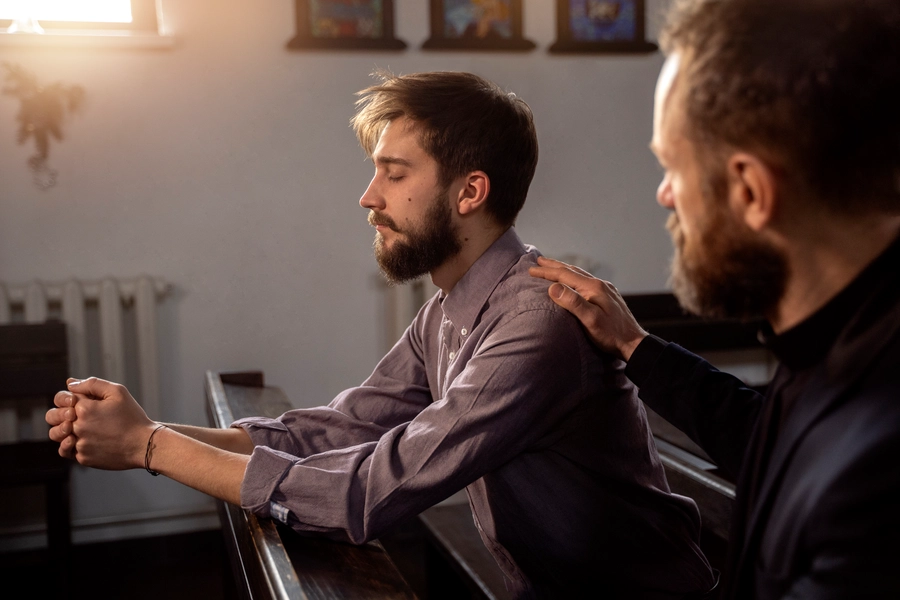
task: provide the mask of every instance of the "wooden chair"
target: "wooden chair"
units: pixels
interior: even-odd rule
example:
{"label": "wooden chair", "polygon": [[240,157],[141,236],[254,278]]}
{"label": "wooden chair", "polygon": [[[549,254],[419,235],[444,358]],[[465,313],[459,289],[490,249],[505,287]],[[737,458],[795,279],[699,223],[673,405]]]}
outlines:
{"label": "wooden chair", "polygon": [[[50,564],[54,567],[48,571],[57,575],[60,595],[65,595],[68,589],[68,568],[71,558],[71,532],[69,480],[70,462],[58,456],[58,445],[45,436],[41,439],[0,444],[0,488],[33,485],[45,485],[48,548]],[[48,409],[52,406],[55,393],[65,388],[68,368],[66,334],[65,325],[60,322],[49,322],[41,324],[0,325],[0,403],[34,403],[34,399],[43,399]]]}

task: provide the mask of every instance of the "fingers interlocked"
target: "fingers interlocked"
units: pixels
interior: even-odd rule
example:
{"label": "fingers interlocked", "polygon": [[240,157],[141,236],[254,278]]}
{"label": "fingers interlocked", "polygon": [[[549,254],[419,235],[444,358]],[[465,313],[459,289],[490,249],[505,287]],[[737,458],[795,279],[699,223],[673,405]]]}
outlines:
{"label": "fingers interlocked", "polygon": [[68,391],[59,391],[54,398],[54,404],[55,408],[51,408],[46,414],[45,419],[50,426],[49,437],[52,441],[60,443],[59,454],[64,457],[74,459],[77,440],[75,433],[75,422],[77,418],[76,406],[78,399],[76,395]]}

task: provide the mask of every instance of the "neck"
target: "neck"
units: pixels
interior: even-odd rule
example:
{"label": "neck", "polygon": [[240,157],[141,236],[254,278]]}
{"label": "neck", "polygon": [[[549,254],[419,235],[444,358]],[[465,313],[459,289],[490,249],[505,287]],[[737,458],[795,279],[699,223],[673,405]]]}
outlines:
{"label": "neck", "polygon": [[790,242],[785,243],[789,270],[785,292],[776,308],[767,318],[775,333],[780,333],[793,327],[812,315],[847,286],[900,235],[900,216],[878,216],[856,220],[828,218],[806,221],[803,232]]}
{"label": "neck", "polygon": [[470,223],[465,223],[460,227],[459,236],[462,246],[461,251],[435,269],[430,272],[432,282],[447,295],[456,284],[489,247],[506,232],[508,228],[501,228],[489,223]]}

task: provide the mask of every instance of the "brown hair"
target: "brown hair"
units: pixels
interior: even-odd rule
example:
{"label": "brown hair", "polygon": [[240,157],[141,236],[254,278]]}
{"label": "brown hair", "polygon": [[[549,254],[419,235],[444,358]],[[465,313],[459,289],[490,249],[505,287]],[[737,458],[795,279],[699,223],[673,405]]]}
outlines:
{"label": "brown hair", "polygon": [[896,0],[681,0],[675,4],[660,40],[665,51],[682,53],[682,72],[679,77],[686,108],[686,134],[701,146],[717,151],[737,147],[759,152],[765,159],[773,161],[801,193],[834,210],[843,213],[865,211],[900,211],[900,2]]}
{"label": "brown hair", "polygon": [[396,76],[384,71],[373,74],[382,79],[381,83],[358,92],[357,111],[351,122],[362,147],[371,155],[386,124],[403,116],[415,121],[419,129],[422,148],[439,163],[443,185],[448,185],[452,179],[475,170],[482,170],[488,175],[491,185],[486,207],[498,224],[508,226],[513,224],[524,203],[537,164],[538,146],[531,110],[525,102],[488,81],[473,74],[460,72],[433,72]]}

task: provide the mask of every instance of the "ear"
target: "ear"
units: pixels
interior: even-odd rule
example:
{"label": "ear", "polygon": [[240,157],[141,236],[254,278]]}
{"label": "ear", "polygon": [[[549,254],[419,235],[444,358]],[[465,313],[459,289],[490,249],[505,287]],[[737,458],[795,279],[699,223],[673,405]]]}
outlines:
{"label": "ear", "polygon": [[758,156],[748,153],[739,152],[730,157],[727,164],[727,172],[729,191],[729,203],[732,210],[751,229],[758,232],[770,224],[778,207],[778,181],[772,168]]}
{"label": "ear", "polygon": [[486,173],[482,171],[473,171],[462,177],[462,186],[458,194],[457,205],[458,211],[460,215],[472,214],[480,210],[485,206],[490,190],[490,180]]}

